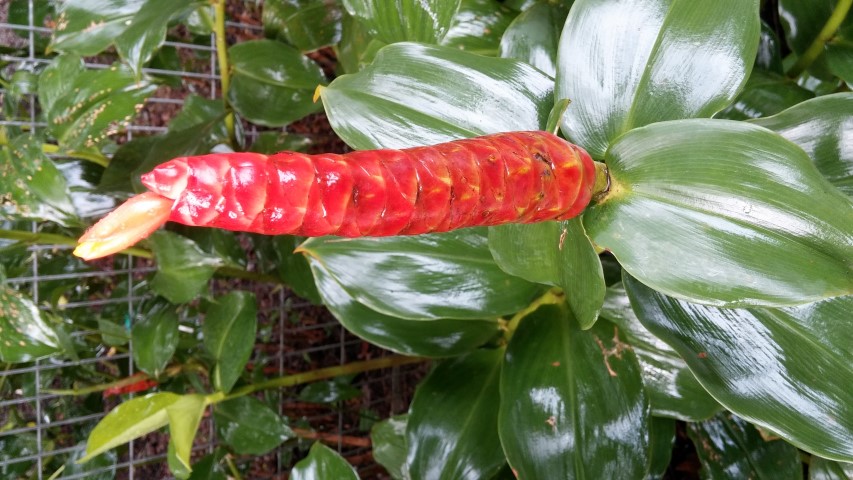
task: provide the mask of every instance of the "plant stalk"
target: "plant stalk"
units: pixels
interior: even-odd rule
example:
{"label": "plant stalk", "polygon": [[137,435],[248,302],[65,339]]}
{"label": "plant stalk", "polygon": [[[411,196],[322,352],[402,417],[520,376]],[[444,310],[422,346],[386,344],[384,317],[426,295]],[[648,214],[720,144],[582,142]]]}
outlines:
{"label": "plant stalk", "polygon": [[209,397],[209,403],[216,403],[244,396],[264,390],[290,387],[336,377],[392,367],[424,362],[427,358],[419,357],[411,357],[400,355],[393,355],[387,357],[350,363],[338,366],[319,369],[275,378],[242,387],[226,395],[220,392]]}
{"label": "plant stalk", "polygon": [[822,29],[814,40],[807,49],[787,73],[790,78],[796,78],[806,70],[823,52],[824,47],[833,37],[845,19],[853,4],[853,0],[839,0],[829,18]]}
{"label": "plant stalk", "polygon": [[228,101],[228,93],[230,86],[230,68],[227,50],[227,40],[225,30],[225,23],[226,17],[225,6],[226,0],[216,0],[214,7],[215,12],[214,31],[217,54],[218,68],[220,76],[221,92],[224,105],[226,112],[225,123],[229,138],[232,147],[236,147],[235,117]]}
{"label": "plant stalk", "polygon": [[564,301],[564,294],[562,290],[556,287],[549,290],[544,294],[532,302],[524,309],[516,313],[506,324],[506,332],[505,336],[507,343],[522,320],[524,318],[537,310],[540,306],[548,304],[557,304]]}

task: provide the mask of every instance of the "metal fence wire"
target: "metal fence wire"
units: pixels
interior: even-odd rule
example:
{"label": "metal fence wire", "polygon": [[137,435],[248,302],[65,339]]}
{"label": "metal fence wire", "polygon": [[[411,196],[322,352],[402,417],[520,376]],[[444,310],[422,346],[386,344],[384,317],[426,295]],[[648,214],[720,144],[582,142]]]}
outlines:
{"label": "metal fence wire", "polygon": [[[91,345],[76,359],[49,358],[27,363],[0,364],[0,479],[95,478],[147,479],[170,478],[166,460],[168,438],[164,432],[151,433],[105,455],[84,471],[74,461],[83,455],[87,435],[102,417],[122,399],[96,394],[72,396],[54,394],[49,391],[134,374],[133,343],[128,338],[137,305],[152,295],[139,287],[156,268],[149,260],[119,254],[106,265],[93,267],[69,258],[67,245],[37,245],[19,249],[26,268],[7,277],[6,285],[29,295],[41,311],[70,320],[70,341]],[[388,354],[347,333],[327,311],[293,295],[287,288],[277,284],[215,279],[210,282],[213,295],[222,294],[237,288],[254,292],[258,300],[258,339],[249,367],[259,376],[279,376]],[[386,478],[381,468],[371,461],[367,431],[371,422],[404,411],[424,367],[415,365],[364,373],[354,385],[362,393],[358,398],[329,405],[304,402],[293,390],[268,391],[262,399],[275,404],[292,425],[321,437],[357,467],[362,478]],[[220,89],[213,35],[208,44],[167,41],[165,46],[206,58],[189,71],[146,69],[147,74],[180,80],[180,88],[160,88],[125,131],[114,138],[120,142],[166,131],[162,112],[179,110],[189,92],[215,99]],[[36,70],[51,60],[37,56],[36,43],[50,39],[51,28],[33,23],[36,2],[48,0],[28,0],[28,24],[9,23],[8,14],[10,0],[0,0],[0,46],[26,53],[0,53],[0,62],[8,73],[21,69]],[[305,453],[310,441],[293,440],[262,456],[236,456],[233,460],[248,478],[287,478],[287,472]],[[210,413],[204,417],[193,447],[194,460],[213,452],[219,444]],[[239,31],[261,37],[260,4],[246,1],[249,13],[238,22],[225,23],[230,32]],[[38,114],[36,96],[29,94],[29,118],[0,118],[0,128],[17,125],[37,133],[47,127]],[[103,329],[74,329],[74,318],[97,319],[97,324],[110,327],[117,338],[107,339]],[[85,59],[88,69],[107,68],[116,58],[107,54]],[[72,159],[52,157],[63,172],[74,173],[75,164]],[[0,240],[0,255],[7,255],[14,241]],[[247,125],[247,139],[257,136],[257,128]],[[29,227],[35,233],[41,227],[33,222]],[[111,292],[95,297],[92,292]],[[0,100],[7,92],[0,88]]]}

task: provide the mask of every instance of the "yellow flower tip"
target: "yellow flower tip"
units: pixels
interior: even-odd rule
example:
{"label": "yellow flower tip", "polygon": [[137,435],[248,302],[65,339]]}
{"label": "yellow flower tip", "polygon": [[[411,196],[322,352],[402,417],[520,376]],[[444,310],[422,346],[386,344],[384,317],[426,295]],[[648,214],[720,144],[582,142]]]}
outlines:
{"label": "yellow flower tip", "polygon": [[81,243],[74,249],[73,254],[74,255],[81,258],[85,260],[89,260],[101,257],[105,255],[98,255],[99,245],[100,242],[92,241],[86,241]]}
{"label": "yellow flower tip", "polygon": [[320,98],[322,94],[322,92],[325,87],[322,85],[318,85],[315,90],[313,97],[313,102],[316,103]]}

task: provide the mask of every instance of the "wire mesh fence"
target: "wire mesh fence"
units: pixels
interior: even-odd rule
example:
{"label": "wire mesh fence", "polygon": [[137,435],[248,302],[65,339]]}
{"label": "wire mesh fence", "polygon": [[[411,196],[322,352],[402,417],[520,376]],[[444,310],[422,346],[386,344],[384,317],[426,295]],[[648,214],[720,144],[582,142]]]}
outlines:
{"label": "wire mesh fence", "polygon": [[[83,469],[74,462],[83,455],[87,434],[110,409],[135,394],[119,396],[100,392],[65,395],[55,391],[134,375],[133,344],[129,336],[140,303],[151,299],[150,290],[140,288],[156,269],[151,260],[124,255],[91,265],[68,256],[69,245],[23,245],[12,240],[0,240],[0,251],[16,268],[8,269],[6,285],[29,295],[41,311],[65,320],[68,342],[83,346],[77,358],[45,358],[26,363],[0,364],[0,478],[63,478],[169,478],[166,462],[168,437],[162,432],[150,434],[102,456]],[[362,478],[383,478],[382,469],[372,462],[366,432],[373,421],[404,411],[424,367],[415,365],[380,370],[361,375],[353,385],[361,393],[357,398],[328,404],[307,402],[290,389],[265,393],[264,399],[276,405],[305,439],[286,442],[274,451],[259,457],[234,457],[248,478],[283,478],[313,438],[323,440],[356,465]],[[214,278],[210,286],[213,295],[238,289],[253,291],[258,299],[258,340],[248,367],[255,377],[279,376],[387,354],[348,333],[322,308],[301,299],[281,284]],[[145,74],[170,79],[147,102],[134,121],[113,138],[120,144],[137,136],[165,132],[170,118],[180,109],[189,93],[216,99],[221,92],[216,60],[216,44],[212,34],[209,43],[167,41],[164,46],[177,52],[192,52],[194,61],[184,63],[182,69],[146,68]],[[36,44],[50,40],[50,23],[35,24],[37,0],[26,1],[27,23],[9,22],[10,1],[0,0],[0,65],[10,74],[18,70],[36,71],[51,61],[38,55]],[[35,93],[27,93],[28,112],[25,116],[0,118],[0,128],[17,126],[37,134],[47,126],[39,114]],[[209,412],[204,417],[193,447],[194,459],[213,452],[220,443]],[[260,12],[255,2],[247,2],[247,11],[238,22],[227,22],[230,33],[261,36]],[[53,156],[74,189],[75,179],[87,174],[78,160]],[[107,211],[113,202],[96,194],[76,195],[74,201],[87,202],[87,209]],[[118,57],[109,53],[86,59],[87,69],[107,69]],[[199,315],[195,325],[181,325],[182,335],[193,336],[202,319]],[[250,125],[244,133],[249,141],[259,132]],[[40,224],[30,223],[25,227],[34,233],[40,231]],[[82,328],[78,325],[98,325],[98,329]],[[0,98],[8,93],[0,89]]]}

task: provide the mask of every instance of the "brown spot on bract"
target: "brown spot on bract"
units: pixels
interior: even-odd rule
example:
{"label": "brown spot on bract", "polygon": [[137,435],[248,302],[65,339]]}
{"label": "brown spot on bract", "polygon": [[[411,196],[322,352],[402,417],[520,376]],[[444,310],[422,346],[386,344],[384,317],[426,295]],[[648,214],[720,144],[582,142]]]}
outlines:
{"label": "brown spot on bract", "polygon": [[707,358],[708,355],[707,352],[702,351],[704,352],[699,352],[697,355],[698,358],[702,359]]}
{"label": "brown spot on bract", "polygon": [[567,229],[564,228],[561,233],[560,236],[558,246],[558,250],[562,251],[567,235]]}
{"label": "brown spot on bract", "polygon": [[554,367],[558,367],[562,364],[558,361],[555,361],[554,363],[553,361],[551,365]]}

